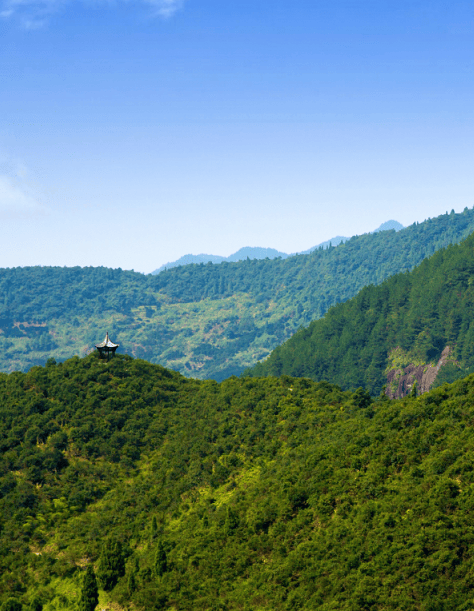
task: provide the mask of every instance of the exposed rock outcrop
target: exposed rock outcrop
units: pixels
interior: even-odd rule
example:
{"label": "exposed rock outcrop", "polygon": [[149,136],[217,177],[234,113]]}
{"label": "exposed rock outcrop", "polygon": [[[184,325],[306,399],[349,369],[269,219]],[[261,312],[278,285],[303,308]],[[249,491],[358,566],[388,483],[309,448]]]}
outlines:
{"label": "exposed rock outcrop", "polygon": [[430,390],[434,382],[441,367],[446,364],[452,351],[450,347],[446,346],[442,353],[440,358],[436,365],[428,364],[423,364],[415,366],[411,364],[403,368],[396,368],[390,369],[387,373],[387,380],[386,395],[393,399],[400,398],[408,395],[411,391],[416,380],[418,394],[422,394]]}

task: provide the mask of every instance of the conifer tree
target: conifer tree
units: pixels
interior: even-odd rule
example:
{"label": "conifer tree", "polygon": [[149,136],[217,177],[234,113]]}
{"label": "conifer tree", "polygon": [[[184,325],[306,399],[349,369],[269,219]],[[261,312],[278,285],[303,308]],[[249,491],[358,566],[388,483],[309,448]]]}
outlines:
{"label": "conifer tree", "polygon": [[151,524],[151,539],[152,543],[153,541],[156,537],[158,532],[158,527],[157,523],[156,516],[153,516]]}
{"label": "conifer tree", "polygon": [[129,575],[127,586],[127,588],[129,596],[131,596],[135,591],[137,587],[137,583],[136,576],[133,570],[132,570]]}
{"label": "conifer tree", "polygon": [[94,611],[98,603],[99,598],[98,593],[98,589],[96,577],[92,565],[88,565],[86,572],[84,577],[79,605],[79,611]]}
{"label": "conifer tree", "polygon": [[130,596],[136,591],[137,587],[137,578],[139,571],[139,562],[136,556],[130,571],[128,579],[127,587],[129,596]]}
{"label": "conifer tree", "polygon": [[167,570],[167,557],[165,549],[161,540],[160,540],[158,544],[157,550],[155,556],[154,567],[156,575],[161,577]]}
{"label": "conifer tree", "polygon": [[98,565],[97,574],[98,579],[101,586],[105,591],[109,591],[113,589],[119,580],[125,573],[125,564],[121,542],[112,539],[108,539],[103,546]]}
{"label": "conifer tree", "polygon": [[417,382],[415,379],[415,383],[414,381],[410,394],[411,397],[416,398],[417,396]]}

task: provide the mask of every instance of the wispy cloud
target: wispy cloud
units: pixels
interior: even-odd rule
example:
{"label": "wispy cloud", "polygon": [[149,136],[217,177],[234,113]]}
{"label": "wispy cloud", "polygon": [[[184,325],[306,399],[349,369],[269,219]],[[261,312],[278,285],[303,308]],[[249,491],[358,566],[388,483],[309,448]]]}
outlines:
{"label": "wispy cloud", "polygon": [[47,23],[50,16],[58,10],[65,2],[65,0],[0,0],[1,4],[0,16],[4,19],[11,19],[17,16],[22,26],[26,29],[37,29],[43,26]]}
{"label": "wispy cloud", "polygon": [[146,0],[148,4],[152,6],[155,12],[162,17],[167,18],[171,17],[175,13],[182,7],[184,0]]}
{"label": "wispy cloud", "polygon": [[[0,0],[0,17],[4,19],[10,19],[17,17],[24,28],[29,29],[37,29],[47,24],[51,15],[58,11],[67,4],[74,2],[88,0]],[[99,2],[113,6],[120,2],[128,2],[132,1],[147,5],[151,8],[153,14],[163,18],[169,18],[182,8],[185,0],[120,0],[116,3],[110,2],[110,0],[98,0]]]}
{"label": "wispy cloud", "polygon": [[4,162],[0,164],[0,219],[17,218],[26,218],[47,215],[48,209],[41,203],[39,193],[28,181],[26,168],[19,164],[12,168],[12,164]]}

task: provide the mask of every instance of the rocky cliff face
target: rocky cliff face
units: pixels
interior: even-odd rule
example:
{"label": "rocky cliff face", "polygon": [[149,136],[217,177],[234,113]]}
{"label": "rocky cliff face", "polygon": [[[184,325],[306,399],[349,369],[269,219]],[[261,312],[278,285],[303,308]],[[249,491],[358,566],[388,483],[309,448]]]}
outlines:
{"label": "rocky cliff face", "polygon": [[411,364],[405,367],[394,368],[387,370],[387,380],[386,395],[393,399],[400,398],[408,395],[411,391],[416,380],[418,394],[422,394],[430,390],[441,367],[446,364],[452,351],[450,347],[446,346],[442,353],[441,357],[436,365],[428,364],[415,365]]}

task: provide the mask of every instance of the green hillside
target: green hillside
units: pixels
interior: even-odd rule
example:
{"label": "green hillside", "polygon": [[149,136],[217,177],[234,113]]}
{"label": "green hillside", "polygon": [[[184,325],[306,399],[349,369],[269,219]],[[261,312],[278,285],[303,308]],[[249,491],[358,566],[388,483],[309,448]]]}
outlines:
{"label": "green hillside", "polygon": [[378,394],[384,384],[388,384],[388,393],[399,395],[408,393],[416,378],[419,391],[426,391],[435,380],[435,385],[463,377],[474,370],[474,235],[457,245],[451,245],[425,260],[413,271],[394,276],[378,287],[368,286],[348,302],[333,307],[324,317],[298,332],[287,342],[275,350],[269,358],[246,372],[250,376],[280,375],[285,374],[337,382],[347,389],[364,386],[373,394]]}
{"label": "green hillside", "polygon": [[247,260],[242,262],[185,266],[165,271],[156,276],[103,268],[53,268],[35,267],[0,269],[0,371],[26,370],[33,365],[44,364],[50,355],[60,360],[76,355],[83,356],[109,332],[113,340],[119,343],[125,352],[172,368],[192,377],[222,379],[242,371],[268,355],[299,328],[322,316],[332,305],[347,300],[368,284],[378,284],[393,274],[412,268],[440,248],[464,238],[474,230],[474,210],[465,209],[461,214],[450,213],[399,231],[386,231],[355,237],[335,248],[317,250],[310,254],[272,260]]}
{"label": "green hillside", "polygon": [[374,402],[361,390],[351,394],[329,384],[289,378],[231,379],[221,382],[190,380],[144,361],[120,355],[108,363],[91,356],[20,373],[0,374],[0,601],[9,609],[76,610],[86,580],[99,579],[99,609],[174,610],[381,610],[469,611],[473,609],[472,568],[474,564],[474,429],[474,375],[419,397],[392,401],[384,397]]}

